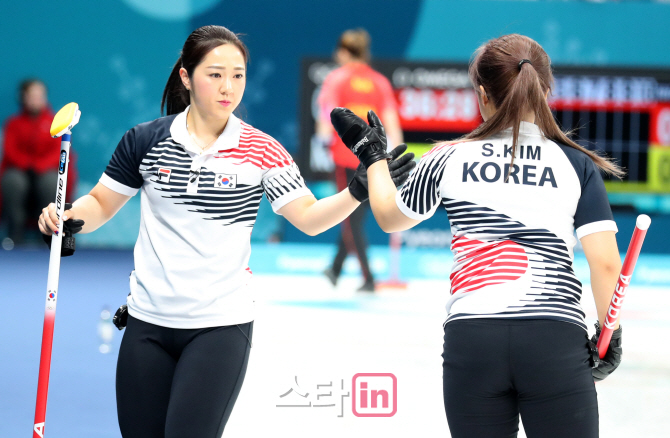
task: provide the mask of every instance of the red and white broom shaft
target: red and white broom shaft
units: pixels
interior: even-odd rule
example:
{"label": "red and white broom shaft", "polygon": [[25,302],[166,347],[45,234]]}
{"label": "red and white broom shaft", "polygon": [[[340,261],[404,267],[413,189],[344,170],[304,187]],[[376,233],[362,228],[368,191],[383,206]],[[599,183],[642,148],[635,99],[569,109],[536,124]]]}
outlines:
{"label": "red and white broom shaft", "polygon": [[67,175],[71,136],[68,132],[61,137],[61,146],[58,181],[56,196],[56,204],[59,228],[60,232],[52,234],[45,311],[42,340],[34,425],[32,438],[44,438],[44,427],[46,412],[53,339],[61,257],[61,251],[63,232],[63,223],[62,216],[64,212],[65,196],[67,184]]}
{"label": "red and white broom shaft", "polygon": [[636,226],[629,245],[614,293],[601,330],[597,345],[600,359],[604,357],[606,353],[615,327],[619,316],[621,307],[632,277],[635,266],[648,228],[652,220],[646,215],[639,215],[636,222]]}

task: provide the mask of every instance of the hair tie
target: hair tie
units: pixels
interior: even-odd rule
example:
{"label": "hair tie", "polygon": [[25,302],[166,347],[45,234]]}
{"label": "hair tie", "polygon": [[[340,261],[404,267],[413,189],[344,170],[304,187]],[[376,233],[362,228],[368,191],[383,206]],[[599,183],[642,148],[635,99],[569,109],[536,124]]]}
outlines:
{"label": "hair tie", "polygon": [[518,69],[521,70],[522,66],[524,63],[528,63],[528,64],[532,65],[531,61],[527,59],[522,59],[518,64]]}

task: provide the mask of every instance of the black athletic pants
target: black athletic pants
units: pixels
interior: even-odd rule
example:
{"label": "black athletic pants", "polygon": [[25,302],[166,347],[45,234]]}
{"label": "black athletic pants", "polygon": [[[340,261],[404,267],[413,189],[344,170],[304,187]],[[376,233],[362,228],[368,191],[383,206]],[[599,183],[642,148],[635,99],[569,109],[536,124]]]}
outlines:
{"label": "black athletic pants", "polygon": [[575,324],[551,320],[469,319],[452,321],[445,325],[443,375],[445,409],[452,438],[488,438],[517,437],[519,413],[528,438],[598,438],[598,411],[597,396],[589,362],[586,332]]}
{"label": "black athletic pants", "polygon": [[244,379],[249,356],[253,322],[237,325],[197,329],[173,329],[150,324],[129,316],[118,358],[116,384],[118,417],[121,433],[124,438],[220,438],[238,395]]}
{"label": "black athletic pants", "polygon": [[[342,222],[341,227],[341,234],[338,246],[338,250],[333,262],[332,270],[336,277],[339,277],[346,257],[348,253],[355,251],[358,257],[363,275],[366,282],[372,282],[373,278],[369,266],[367,254],[367,242],[364,233],[364,221],[368,208],[367,200],[354,210],[351,215]],[[348,186],[348,182],[354,175],[356,169],[351,169],[337,166],[335,171],[337,188],[341,191]]]}

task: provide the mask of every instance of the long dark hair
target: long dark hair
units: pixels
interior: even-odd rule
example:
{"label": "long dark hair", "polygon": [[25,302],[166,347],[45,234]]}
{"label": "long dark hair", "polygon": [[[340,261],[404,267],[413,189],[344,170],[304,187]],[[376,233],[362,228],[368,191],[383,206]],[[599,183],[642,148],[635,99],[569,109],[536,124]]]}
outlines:
{"label": "long dark hair", "polygon": [[161,114],[165,108],[167,116],[183,112],[190,103],[189,91],[184,86],[178,71],[183,67],[191,78],[195,68],[212,49],[224,44],[233,44],[240,50],[246,63],[248,59],[248,49],[235,33],[222,26],[208,25],[194,30],[185,41],[179,57],[172,70],[164,90],[161,103]]}
{"label": "long dark hair", "polygon": [[463,138],[467,140],[482,140],[511,127],[513,134],[513,144],[512,165],[517,147],[520,123],[526,113],[535,113],[535,121],[546,138],[579,150],[587,154],[602,171],[620,178],[625,174],[624,170],[609,159],[585,148],[575,142],[558,126],[545,97],[552,89],[554,80],[549,57],[541,46],[529,37],[517,34],[510,34],[489,41],[477,49],[469,68],[470,79],[477,93],[481,93],[480,84],[497,110],[493,116]]}

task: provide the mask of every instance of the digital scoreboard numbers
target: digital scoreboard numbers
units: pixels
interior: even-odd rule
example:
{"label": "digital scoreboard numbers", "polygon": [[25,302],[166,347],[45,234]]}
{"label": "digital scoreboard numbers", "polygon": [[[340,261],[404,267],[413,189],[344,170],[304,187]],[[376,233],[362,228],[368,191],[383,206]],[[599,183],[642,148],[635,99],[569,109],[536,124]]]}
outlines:
{"label": "digital scoreboard numbers", "polygon": [[[611,157],[628,170],[624,181],[610,180],[606,182],[609,191],[638,192],[670,192],[670,71],[664,70],[566,67],[554,67],[555,85],[550,105],[561,128],[575,132],[573,138],[587,148],[597,150]],[[397,61],[374,61],[372,66],[390,80],[397,100],[401,126],[410,149],[419,156],[431,148],[435,141],[454,139],[474,129],[481,123],[476,94],[469,81],[466,64],[430,63],[416,63]],[[327,59],[306,59],[302,67],[301,137],[298,159],[305,176],[312,179],[328,179],[332,168],[327,146],[315,140],[315,121],[319,111],[316,101],[324,77],[337,66]]]}
{"label": "digital scoreboard numbers", "polygon": [[481,122],[476,94],[470,84],[466,69],[462,67],[415,68],[403,67],[389,67],[382,65],[380,69],[382,73],[390,74],[391,81],[398,103],[399,115],[403,131],[414,132],[469,132],[478,126]]}
{"label": "digital scoreboard numbers", "polygon": [[611,178],[607,183],[609,191],[652,192],[670,192],[670,123],[663,121],[670,118],[670,71],[608,69],[556,68],[554,92],[550,104],[558,121],[564,129],[574,130],[576,140],[585,147],[603,152],[625,168],[628,172],[623,182]]}
{"label": "digital scoreboard numbers", "polygon": [[395,90],[399,106],[399,114],[402,126],[404,130],[436,131],[441,132],[447,129],[453,131],[467,131],[475,128],[480,122],[477,98],[473,90],[449,89],[445,90],[405,88]]}

